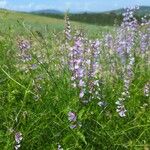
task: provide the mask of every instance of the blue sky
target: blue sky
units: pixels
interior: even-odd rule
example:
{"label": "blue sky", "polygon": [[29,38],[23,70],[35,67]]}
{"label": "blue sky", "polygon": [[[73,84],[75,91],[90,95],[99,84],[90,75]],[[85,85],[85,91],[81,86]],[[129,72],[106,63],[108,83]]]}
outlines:
{"label": "blue sky", "polygon": [[72,12],[83,11],[104,11],[111,10],[124,7],[130,6],[141,5],[145,5],[150,6],[150,0],[0,0],[0,8],[4,8],[13,10],[24,11],[32,11],[46,9],[54,9],[64,11],[68,10]]}

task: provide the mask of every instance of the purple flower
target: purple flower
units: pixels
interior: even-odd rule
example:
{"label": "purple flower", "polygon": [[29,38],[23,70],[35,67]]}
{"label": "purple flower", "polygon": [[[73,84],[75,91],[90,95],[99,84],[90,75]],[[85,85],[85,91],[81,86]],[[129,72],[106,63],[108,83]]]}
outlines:
{"label": "purple flower", "polygon": [[127,115],[125,114],[127,110],[126,110],[124,105],[123,102],[124,99],[123,98],[119,98],[118,102],[117,100],[116,103],[117,107],[116,112],[118,112],[120,116],[121,117],[125,117]]}
{"label": "purple flower", "polygon": [[84,96],[84,91],[82,89],[79,95],[80,98],[83,98]]}
{"label": "purple flower", "polygon": [[21,59],[23,62],[27,62],[32,60],[32,56],[29,54],[23,54],[21,55]]}
{"label": "purple flower", "polygon": [[33,70],[37,69],[38,65],[37,67],[37,64],[32,64],[30,68]]}
{"label": "purple flower", "polygon": [[131,9],[126,9],[126,11],[123,15],[124,18],[120,28],[116,29],[118,30],[117,33],[116,41],[115,45],[116,43],[116,48],[114,49],[116,49],[118,53],[120,58],[121,58],[121,62],[125,65],[128,60],[129,56],[131,53],[132,49],[135,44],[136,34],[138,27],[138,22],[134,16],[133,16],[135,9],[136,8],[129,8]]}
{"label": "purple flower", "polygon": [[149,82],[145,84],[144,89],[144,94],[147,98],[148,97],[150,96],[150,82]]}
{"label": "purple flower", "polygon": [[22,140],[23,139],[22,134],[21,132],[17,132],[15,135],[15,142],[16,142],[15,146],[15,150],[18,150],[21,146],[21,144],[20,144]]}
{"label": "purple flower", "polygon": [[76,122],[77,117],[76,116],[74,112],[69,112],[68,115],[68,120],[71,122]]}
{"label": "purple flower", "polygon": [[141,31],[139,32],[140,40],[140,44],[141,52],[143,53],[147,51],[148,51],[149,46],[150,36],[148,33],[141,33]]}
{"label": "purple flower", "polygon": [[73,112],[69,112],[68,115],[68,119],[70,122],[70,128],[73,129],[77,128],[78,125],[77,118],[76,114]]}
{"label": "purple flower", "polygon": [[64,30],[66,38],[68,41],[70,41],[72,37],[71,34],[71,27],[69,19],[69,18],[66,14],[65,19],[65,32]]}
{"label": "purple flower", "polygon": [[117,111],[119,113],[120,117],[125,117],[126,116],[125,112],[127,111],[124,106],[125,105],[118,105],[117,108],[116,112]]}
{"label": "purple flower", "polygon": [[112,48],[113,44],[113,38],[111,34],[107,34],[105,37],[104,42],[105,42],[105,46],[109,48]]}
{"label": "purple flower", "polygon": [[22,145],[19,144],[15,145],[15,150],[18,150],[21,146]]}
{"label": "purple flower", "polygon": [[19,144],[22,140],[23,139],[22,134],[21,132],[17,132],[15,135],[15,139],[16,143],[18,143]]}
{"label": "purple flower", "polygon": [[63,150],[63,149],[59,143],[58,145],[58,149],[56,150]]}
{"label": "purple flower", "polygon": [[77,70],[77,76],[81,78],[84,76],[84,69],[80,68]]}
{"label": "purple flower", "polygon": [[19,43],[19,47],[22,52],[29,50],[31,47],[31,45],[29,41],[27,40],[21,40]]}
{"label": "purple flower", "polygon": [[107,106],[107,102],[103,101],[100,101],[99,103],[98,101],[98,105],[101,107],[106,107]]}
{"label": "purple flower", "polygon": [[85,82],[81,79],[79,82],[79,86],[82,87],[86,86],[85,85]]}
{"label": "purple flower", "polygon": [[78,126],[75,124],[74,124],[70,125],[71,130],[72,129],[74,129]]}

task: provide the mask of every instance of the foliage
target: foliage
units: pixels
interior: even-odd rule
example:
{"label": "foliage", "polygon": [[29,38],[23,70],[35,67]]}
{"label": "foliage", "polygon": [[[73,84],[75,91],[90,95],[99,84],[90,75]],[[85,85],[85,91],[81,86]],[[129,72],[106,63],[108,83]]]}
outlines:
{"label": "foliage", "polygon": [[[19,14],[13,13],[9,13],[6,18],[0,20],[0,115],[0,149],[5,150],[17,149],[28,150],[87,150],[96,150],[100,149],[105,150],[123,150],[134,149],[138,150],[150,148],[150,105],[149,96],[150,82],[149,84],[150,74],[149,61],[150,55],[149,51],[150,47],[149,38],[149,21],[145,19],[141,26],[131,14],[130,18],[128,13],[124,14],[125,18],[121,26],[112,28],[76,23],[73,22],[73,27],[68,23],[69,19],[66,18],[66,24],[65,29],[62,20],[50,19],[24,14],[21,21]],[[80,71],[70,67],[70,61],[74,64],[78,59],[77,69],[82,69],[84,65],[84,71],[90,72],[90,75],[84,74],[84,76],[76,76],[75,81],[70,79],[75,75],[72,73]],[[127,111],[122,111],[126,115],[121,115],[115,110],[122,108],[123,105]],[[80,93],[86,84],[86,88],[84,95],[80,97]],[[79,79],[84,81],[85,84],[80,84]],[[75,82],[77,85],[75,89],[72,85]],[[88,59],[91,59],[89,67],[88,64]],[[71,57],[74,52],[76,57]],[[13,20],[10,16],[14,16]],[[93,68],[91,72],[90,68]],[[121,100],[125,97],[125,100]]]}

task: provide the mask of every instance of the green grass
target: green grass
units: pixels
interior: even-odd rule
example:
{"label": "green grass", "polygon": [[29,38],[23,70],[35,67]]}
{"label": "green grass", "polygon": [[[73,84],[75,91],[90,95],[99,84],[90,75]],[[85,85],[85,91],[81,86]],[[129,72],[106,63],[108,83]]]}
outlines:
{"label": "green grass", "polygon": [[[101,75],[104,81],[101,87],[101,91],[108,103],[108,107],[102,108],[97,105],[98,101],[96,99],[87,105],[81,104],[78,97],[78,91],[70,86],[70,74],[67,68],[62,66],[61,60],[62,54],[60,51],[60,47],[64,42],[64,37],[62,32],[64,28],[64,21],[56,19],[32,15],[13,12],[7,12],[1,11],[0,16],[0,98],[0,150],[10,150],[14,149],[15,141],[14,136],[16,132],[21,132],[23,137],[20,150],[56,150],[59,143],[66,150],[146,150],[150,149],[150,111],[149,107],[150,105],[149,96],[148,98],[143,95],[143,87],[150,77],[150,68],[145,66],[143,58],[137,58],[137,64],[134,69],[135,75],[134,79],[130,88],[131,96],[125,104],[128,110],[127,117],[121,118],[117,115],[115,102],[122,92],[122,79],[119,75],[114,77],[109,71],[109,64],[107,62],[105,52],[104,53],[102,62],[104,66],[103,66]],[[31,52],[33,57],[32,64],[38,63],[37,57],[43,58],[44,63],[35,70],[29,70],[27,73],[21,70],[31,65],[23,62],[19,59],[20,52],[18,46],[18,39],[27,39],[32,42]],[[77,22],[72,22],[73,28],[81,28],[91,39],[102,38],[103,34],[106,33],[113,32],[114,27],[104,27],[79,23]],[[74,130],[70,129],[70,123],[67,115],[69,111],[75,111],[82,126]],[[38,95],[39,96],[38,100],[34,97]],[[38,80],[40,76],[43,80]],[[38,89],[39,84],[42,88]],[[146,102],[147,106],[143,106]],[[120,74],[118,67],[118,74]]]}
{"label": "green grass", "polygon": [[[1,31],[7,32],[8,31],[12,29],[17,34],[23,34],[22,30],[24,30],[24,27],[31,30],[36,31],[42,32],[52,31],[56,30],[57,31],[62,31],[64,28],[64,20],[47,17],[39,16],[25,13],[21,13],[1,10],[0,12],[0,16],[1,24],[0,22]],[[74,26],[77,28],[81,28],[85,30],[86,32],[92,36],[101,36],[101,33],[104,32],[111,32],[113,29],[113,27],[107,26],[101,26],[93,25],[77,22],[72,22],[72,26]],[[23,33],[26,34],[26,33],[27,32]],[[17,28],[18,30],[15,29]]]}

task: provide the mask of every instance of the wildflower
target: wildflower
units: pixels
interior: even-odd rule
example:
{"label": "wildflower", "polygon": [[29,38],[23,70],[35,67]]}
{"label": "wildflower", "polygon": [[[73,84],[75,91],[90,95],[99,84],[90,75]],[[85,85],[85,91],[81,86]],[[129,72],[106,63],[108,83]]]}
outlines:
{"label": "wildflower", "polygon": [[120,97],[119,100],[114,103],[117,105],[122,105],[122,99]]}
{"label": "wildflower", "polygon": [[85,86],[85,82],[81,79],[79,82],[79,86],[81,87]]}
{"label": "wildflower", "polygon": [[105,37],[104,42],[105,42],[105,46],[108,48],[112,48],[113,46],[113,38],[111,34],[107,34]]}
{"label": "wildflower", "polygon": [[135,43],[134,40],[135,42],[135,37],[137,36],[135,36],[137,29],[138,25],[138,21],[136,19],[133,15],[133,14],[135,10],[135,8],[127,8],[125,13],[123,13],[123,21],[120,28],[119,28],[117,32],[116,43],[116,48],[120,58],[121,58],[121,61],[124,65],[127,61],[127,59],[128,59],[131,52],[132,48],[133,47]]}
{"label": "wildflower", "polygon": [[19,47],[22,52],[24,52],[30,49],[31,47],[31,45],[29,41],[27,40],[21,40],[19,43]]}
{"label": "wildflower", "polygon": [[77,117],[75,113],[73,112],[69,112],[68,115],[68,119],[70,122],[70,127],[69,125],[70,129],[74,129],[78,127],[81,127],[81,123],[77,121]]}
{"label": "wildflower", "polygon": [[58,145],[58,149],[56,150],[63,150],[63,149],[59,143]]}
{"label": "wildflower", "polygon": [[83,98],[84,96],[84,91],[82,90],[79,95],[80,98]]}
{"label": "wildflower", "polygon": [[19,144],[17,145],[15,145],[15,150],[17,150],[22,146]]}
{"label": "wildflower", "polygon": [[123,89],[120,99],[119,97],[119,101],[116,102],[117,106],[117,111],[121,117],[125,117],[126,116],[125,113],[127,111],[124,106],[124,102],[126,98],[130,98],[130,95],[129,90],[130,84],[132,80],[134,74],[133,70],[133,66],[135,62],[135,60],[133,56],[132,55],[131,50],[130,52],[131,48],[130,50],[131,47],[130,47],[131,45],[128,47],[128,45],[125,46],[127,47],[130,49],[128,49],[129,51],[127,52],[128,54],[129,61],[127,65],[125,66],[126,68],[125,67],[124,79],[124,83],[123,87],[124,85],[124,91]]}
{"label": "wildflower", "polygon": [[23,62],[27,62],[32,60],[32,56],[29,54],[21,54],[21,59]]}
{"label": "wildflower", "polygon": [[116,112],[118,112],[120,116],[121,117],[125,117],[126,116],[125,112],[128,110],[126,110],[124,105],[123,102],[124,99],[121,99],[121,98],[117,101],[116,102],[117,107]]}
{"label": "wildflower", "polygon": [[140,38],[140,48],[142,53],[145,53],[147,50],[148,52],[149,44],[150,37],[148,33],[142,33],[140,30],[139,34]]}
{"label": "wildflower", "polygon": [[22,141],[23,137],[22,138],[22,133],[18,132],[15,134],[15,140],[17,144],[18,142],[18,144]]}
{"label": "wildflower", "polygon": [[64,33],[65,31],[65,36],[67,40],[71,40],[72,36],[71,35],[71,27],[70,23],[69,18],[66,14],[65,19],[65,29]]}
{"label": "wildflower", "polygon": [[107,106],[107,102],[103,101],[100,101],[99,103],[98,101],[98,105],[101,107],[106,107]]}
{"label": "wildflower", "polygon": [[38,65],[37,67],[37,64],[33,64],[30,66],[31,70],[33,70],[37,69]]}
{"label": "wildflower", "polygon": [[147,98],[148,97],[150,96],[150,83],[146,83],[144,87],[144,94]]}
{"label": "wildflower", "polygon": [[128,110],[126,110],[124,105],[118,105],[117,108],[116,112],[117,111],[119,113],[120,117],[125,117],[126,116],[125,112]]}
{"label": "wildflower", "polygon": [[147,16],[145,16],[141,18],[141,24],[142,26],[147,25],[149,25],[150,23],[150,21]]}
{"label": "wildflower", "polygon": [[15,142],[16,142],[15,146],[15,150],[17,150],[21,147],[21,143],[22,139],[23,139],[22,134],[21,132],[17,132],[15,135]]}
{"label": "wildflower", "polygon": [[77,118],[74,112],[69,112],[68,115],[68,120],[71,122],[75,122]]}
{"label": "wildflower", "polygon": [[73,129],[77,127],[77,126],[78,125],[74,124],[69,126],[71,127],[69,128]]}

